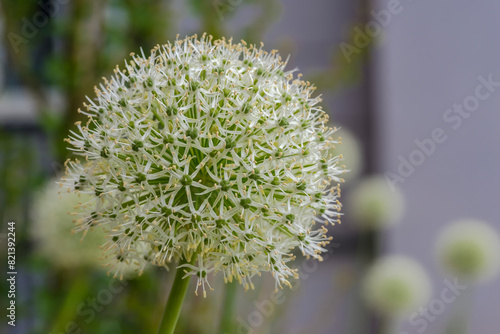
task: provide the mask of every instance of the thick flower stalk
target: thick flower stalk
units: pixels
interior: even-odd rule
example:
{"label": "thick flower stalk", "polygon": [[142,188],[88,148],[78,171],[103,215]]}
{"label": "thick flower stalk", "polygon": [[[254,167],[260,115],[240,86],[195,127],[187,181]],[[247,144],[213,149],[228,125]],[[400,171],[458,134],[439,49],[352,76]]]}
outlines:
{"label": "thick flower stalk", "polygon": [[[133,54],[123,69],[116,67],[114,76],[95,89],[96,98],[84,105],[88,121],[76,124],[78,129],[68,140],[79,159],[68,161],[65,183],[73,186],[76,191],[93,194],[93,208],[77,221],[77,229],[85,231],[99,223],[107,232],[108,238],[105,248],[122,262],[152,263],[161,267],[172,261],[183,261],[186,275],[195,275],[204,292],[208,286],[207,274],[221,272],[227,282],[235,278],[247,288],[253,286],[250,278],[263,272],[272,272],[278,286],[289,285],[288,279],[299,275],[288,264],[294,257],[292,251],[299,248],[304,255],[320,259],[330,238],[326,236],[325,224],[338,222],[340,204],[338,200],[341,168],[338,164],[341,156],[332,156],[329,150],[339,142],[334,137],[335,129],[327,127],[328,115],[321,110],[319,97],[312,97],[314,87],[285,69],[286,62],[274,51],[270,52],[241,43],[195,36],[154,48],[149,56]],[[115,275],[120,275],[120,266],[113,268]]]}

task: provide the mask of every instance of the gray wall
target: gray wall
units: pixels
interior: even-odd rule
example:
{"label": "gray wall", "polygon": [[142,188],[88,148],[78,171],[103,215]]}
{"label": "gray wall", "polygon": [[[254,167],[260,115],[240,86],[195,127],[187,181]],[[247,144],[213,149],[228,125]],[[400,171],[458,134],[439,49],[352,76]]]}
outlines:
{"label": "gray wall", "polygon": [[[434,262],[433,245],[436,235],[446,223],[458,218],[467,217],[479,218],[489,222],[500,232],[498,208],[500,181],[500,130],[500,87],[462,122],[461,126],[455,130],[451,127],[455,123],[446,123],[443,119],[445,112],[474,93],[479,81],[476,77],[492,75],[494,81],[500,82],[500,19],[500,2],[488,0],[472,1],[465,0],[445,1],[421,0],[417,1],[401,0],[403,11],[391,19],[379,46],[377,59],[378,97],[377,109],[380,115],[381,170],[396,172],[399,164],[398,158],[400,154],[407,159],[417,147],[413,140],[429,138],[434,129],[442,128],[448,138],[445,142],[437,145],[434,154],[427,158],[401,186],[406,196],[408,207],[402,224],[395,228],[390,238],[392,250],[417,257],[433,274],[435,286],[434,297],[438,297],[443,288],[442,277]],[[500,282],[496,281],[476,287],[470,333],[493,334],[498,333],[498,302],[500,295]],[[428,328],[427,333],[440,333],[454,306],[450,305]],[[387,6],[387,1],[382,0],[378,3],[381,9]]]}

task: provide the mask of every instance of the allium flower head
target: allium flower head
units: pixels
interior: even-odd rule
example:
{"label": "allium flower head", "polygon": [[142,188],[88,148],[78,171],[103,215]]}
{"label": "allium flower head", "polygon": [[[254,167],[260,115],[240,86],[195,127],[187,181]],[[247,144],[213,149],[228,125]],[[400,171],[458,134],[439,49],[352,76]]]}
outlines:
{"label": "allium flower head", "polygon": [[497,255],[500,254],[500,238],[497,232],[493,228],[483,221],[472,219],[461,219],[447,226],[442,232],[437,242],[437,251],[440,262],[444,270],[463,279],[478,282],[489,280],[497,274],[500,268],[500,262]]}
{"label": "allium flower head", "polygon": [[[101,247],[106,241],[105,232],[97,225],[85,238],[80,234],[71,233],[73,216],[80,215],[86,212],[94,202],[93,195],[86,193],[73,193],[66,187],[59,187],[54,180],[50,180],[45,187],[36,193],[32,209],[30,213],[31,217],[30,234],[35,243],[38,254],[49,260],[51,264],[61,269],[69,270],[94,268],[104,270],[109,266],[120,268],[120,275],[129,276],[142,272],[144,267],[140,261],[119,261],[120,254],[116,253],[109,259],[103,259]],[[148,249],[139,244],[138,251],[143,256],[147,253]]]}
{"label": "allium flower head", "polygon": [[60,193],[61,190],[55,182],[51,179],[42,190],[36,192],[32,209],[30,213],[31,219],[30,234],[35,243],[37,253],[46,258],[55,266],[63,269],[70,270],[82,267],[101,267],[104,263],[100,257],[102,252],[99,248],[105,241],[105,236],[103,232],[97,231],[83,240],[81,235],[71,234],[72,222],[73,217],[67,213],[78,211],[82,204],[88,202],[92,197],[87,194],[64,193],[62,197]]}
{"label": "allium flower head", "polygon": [[364,296],[367,303],[375,310],[379,313],[388,316],[398,316],[412,311],[426,303],[430,296],[431,292],[431,284],[427,274],[423,268],[412,259],[405,257],[392,255],[380,259],[372,265],[364,279]]}
{"label": "allium flower head", "polygon": [[240,43],[195,36],[154,48],[149,56],[133,55],[123,69],[116,68],[114,77],[96,88],[96,98],[85,105],[83,113],[89,117],[85,123],[77,123],[78,130],[71,135],[69,141],[74,151],[86,163],[83,167],[77,162],[68,161],[66,182],[80,191],[94,195],[94,208],[79,220],[79,229],[86,230],[99,223],[108,233],[107,250],[124,252],[123,261],[132,256],[136,261],[138,244],[149,248],[151,253],[142,260],[161,266],[182,258],[192,263],[183,265],[190,269],[187,274],[197,276],[199,285],[208,284],[207,274],[222,271],[225,279],[231,281],[234,277],[247,287],[252,286],[251,277],[262,272],[272,272],[278,286],[289,283],[288,278],[299,276],[288,264],[294,257],[290,251],[298,247],[305,255],[320,259],[327,243],[326,228],[315,228],[314,223],[332,223],[338,220],[340,205],[338,201],[341,168],[337,166],[338,157],[329,154],[327,150],[337,144],[333,130],[327,126],[328,117],[318,105],[320,98],[312,96],[314,88],[285,69],[286,64],[275,51],[269,53],[260,48]]}
{"label": "allium flower head", "polygon": [[397,188],[391,189],[383,176],[375,175],[360,180],[351,191],[347,197],[346,210],[349,216],[353,218],[353,222],[361,229],[378,229],[386,227],[398,222],[404,211],[405,202],[401,191]]}
{"label": "allium flower head", "polygon": [[347,168],[348,172],[343,175],[343,177],[347,183],[357,179],[361,172],[363,164],[363,157],[361,145],[357,137],[350,131],[346,127],[341,127],[336,133],[341,142],[339,143],[342,145],[337,145],[330,150],[330,154],[342,156],[341,163],[340,161],[341,167]]}

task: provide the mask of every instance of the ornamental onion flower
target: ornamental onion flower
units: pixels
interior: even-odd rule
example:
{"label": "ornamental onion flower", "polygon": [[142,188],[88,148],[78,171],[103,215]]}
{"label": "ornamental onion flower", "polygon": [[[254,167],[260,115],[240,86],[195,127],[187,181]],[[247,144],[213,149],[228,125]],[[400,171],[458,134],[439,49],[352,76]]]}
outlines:
{"label": "ornamental onion flower", "polygon": [[430,297],[431,291],[431,283],[425,270],[416,262],[410,258],[402,256],[391,255],[380,259],[372,265],[364,279],[363,288],[365,300],[372,308],[380,314],[386,316],[397,316],[402,315],[411,311],[427,302]]}
{"label": "ornamental onion flower", "polygon": [[72,193],[61,196],[57,183],[51,180],[39,191],[35,193],[33,205],[30,214],[32,223],[30,225],[30,234],[35,243],[37,253],[50,261],[50,263],[59,268],[67,270],[72,270],[83,267],[85,268],[100,267],[105,263],[99,258],[102,252],[99,248],[105,241],[104,233],[97,231],[83,240],[81,235],[70,235],[72,226],[71,222],[73,218],[67,213],[76,211],[84,203],[90,200],[91,196],[87,194],[76,194]]}
{"label": "ornamental onion flower", "polygon": [[500,267],[500,262],[498,258],[500,251],[500,238],[497,232],[489,225],[482,221],[474,219],[462,219],[452,223],[441,232],[436,244],[437,256],[444,270],[449,273],[457,276],[461,279],[476,282],[482,282],[493,278],[498,274]]}
{"label": "ornamental onion flower", "polygon": [[[149,56],[131,54],[132,59],[125,62],[124,68],[116,67],[114,76],[95,88],[96,98],[88,100],[80,112],[89,117],[85,122],[77,122],[77,127],[68,140],[77,158],[66,162],[67,174],[63,182],[77,192],[92,195],[92,208],[79,217],[76,228],[84,232],[99,224],[107,233],[107,241],[104,247],[110,254],[118,254],[120,261],[136,261],[162,266],[178,260],[186,276],[195,276],[204,293],[210,287],[207,276],[221,271],[226,282],[236,279],[247,288],[253,287],[252,278],[262,272],[271,272],[276,281],[276,286],[289,285],[289,277],[298,278],[297,270],[290,267],[294,249],[299,249],[305,256],[320,259],[330,238],[324,225],[338,222],[340,206],[339,200],[342,168],[338,166],[339,157],[328,153],[338,142],[333,129],[327,126],[328,116],[319,105],[321,98],[312,96],[314,87],[294,76],[294,70],[285,70],[286,62],[274,51],[269,52],[243,42],[235,44],[230,40],[214,40],[204,35],[200,40],[195,36],[154,48]],[[114,275],[121,275],[118,266]]]}
{"label": "ornamental onion flower", "polygon": [[356,185],[347,196],[346,209],[349,214],[358,228],[363,229],[374,230],[381,229],[396,223],[401,219],[405,205],[403,196],[401,192],[398,188],[391,189],[383,176],[375,175],[363,179]]}
{"label": "ornamental onion flower", "polygon": [[330,150],[330,154],[342,156],[341,167],[345,168],[349,171],[342,176],[348,184],[353,181],[357,179],[361,173],[363,165],[363,157],[361,145],[357,137],[349,130],[345,127],[341,127],[336,133],[338,137],[341,141],[341,145],[337,145]]}
{"label": "ornamental onion flower", "polygon": [[[106,242],[105,233],[98,227],[94,228],[92,232],[85,238],[77,234],[71,234],[72,224],[72,215],[78,215],[88,209],[88,205],[93,202],[91,194],[69,192],[69,188],[60,188],[54,180],[50,180],[44,188],[36,193],[32,209],[30,213],[32,222],[30,226],[30,234],[35,243],[38,254],[49,260],[52,265],[64,270],[70,270],[94,268],[104,269],[108,266],[116,267],[120,266],[121,275],[130,276],[137,273],[141,274],[143,269],[138,261],[118,261],[117,256],[106,260],[102,258],[102,251],[99,247]],[[141,247],[142,257],[146,254],[143,247]]]}

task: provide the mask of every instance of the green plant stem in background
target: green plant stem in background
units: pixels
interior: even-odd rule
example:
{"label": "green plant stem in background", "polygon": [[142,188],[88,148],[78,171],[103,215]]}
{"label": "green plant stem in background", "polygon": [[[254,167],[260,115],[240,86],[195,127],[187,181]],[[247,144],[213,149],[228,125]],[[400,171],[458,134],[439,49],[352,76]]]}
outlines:
{"label": "green plant stem in background", "polygon": [[[170,294],[168,298],[163,317],[160,326],[158,330],[158,334],[173,334],[178,321],[184,299],[189,285],[190,277],[183,279],[184,273],[183,268],[177,267],[176,273]],[[181,259],[178,266],[189,263],[183,259]],[[195,256],[193,256],[194,261]]]}
{"label": "green plant stem in background", "polygon": [[372,330],[372,326],[375,326],[375,333],[382,334],[383,328],[382,329],[373,317],[371,312],[366,305],[363,299],[362,293],[361,279],[366,273],[366,271],[379,255],[380,251],[380,243],[378,231],[369,230],[360,232],[358,247],[356,257],[358,276],[357,274],[358,280],[354,286],[357,288],[353,292],[353,298],[350,310],[349,333],[358,334],[367,333]]}
{"label": "green plant stem in background", "polygon": [[65,299],[61,306],[60,311],[52,327],[51,333],[58,333],[65,332],[67,324],[74,320],[76,315],[76,311],[79,305],[85,298],[89,290],[89,286],[88,282],[89,278],[87,275],[77,274],[74,279],[65,297]]}
{"label": "green plant stem in background", "polygon": [[448,322],[446,329],[446,334],[466,334],[470,332],[468,330],[469,324],[468,322],[471,311],[473,304],[474,289],[469,285],[466,290],[460,295],[457,298],[452,305],[452,314]]}
{"label": "green plant stem in background", "polygon": [[220,327],[219,333],[223,334],[227,334],[234,333],[234,325],[236,306],[236,300],[238,283],[234,281],[226,284],[225,289],[225,294],[223,306],[222,311]]}
{"label": "green plant stem in background", "polygon": [[379,317],[376,326],[377,333],[382,334],[389,334],[396,333],[396,329],[394,325],[394,322],[392,318],[388,316],[384,316],[386,317]]}

